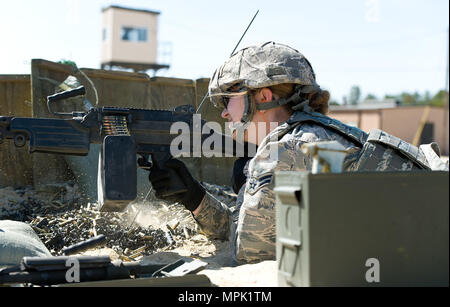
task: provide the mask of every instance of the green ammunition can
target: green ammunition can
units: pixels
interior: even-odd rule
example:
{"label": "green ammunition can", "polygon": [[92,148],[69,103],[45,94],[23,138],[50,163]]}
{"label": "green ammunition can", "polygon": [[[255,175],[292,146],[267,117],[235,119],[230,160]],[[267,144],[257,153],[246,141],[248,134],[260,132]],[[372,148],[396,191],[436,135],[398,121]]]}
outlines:
{"label": "green ammunition can", "polygon": [[372,172],[329,174],[312,174],[308,172],[279,172],[275,174],[277,246],[278,278],[278,286],[449,286],[449,172]]}

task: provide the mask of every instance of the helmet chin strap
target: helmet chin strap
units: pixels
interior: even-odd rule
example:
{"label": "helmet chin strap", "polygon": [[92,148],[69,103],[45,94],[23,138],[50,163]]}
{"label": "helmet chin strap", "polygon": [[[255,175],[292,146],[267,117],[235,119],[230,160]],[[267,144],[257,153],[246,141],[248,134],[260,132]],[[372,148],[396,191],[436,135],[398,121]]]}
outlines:
{"label": "helmet chin strap", "polygon": [[264,121],[265,119],[264,115],[262,111],[279,107],[290,103],[293,105],[292,110],[302,110],[309,111],[309,101],[301,98],[301,94],[308,94],[320,90],[320,86],[316,84],[312,85],[308,85],[304,86],[300,85],[296,85],[295,92],[290,98],[284,98],[273,100],[269,102],[256,104],[252,95],[248,92],[244,97],[244,111],[240,123],[232,125],[237,129],[247,129],[249,125],[253,118],[255,111],[260,111],[263,115]]}
{"label": "helmet chin strap", "polygon": [[317,85],[309,85],[307,86],[297,86],[293,95],[288,98],[282,98],[265,103],[261,104],[256,104],[256,110],[266,110],[276,108],[287,104],[291,104],[293,110],[303,110],[304,107],[308,105],[309,101],[306,99],[302,98],[302,94],[309,94],[320,90],[320,87]]}
{"label": "helmet chin strap", "polygon": [[253,117],[255,108],[254,107],[254,103],[253,98],[250,94],[246,94],[244,97],[244,110],[243,114],[241,118],[241,123],[248,126],[248,125],[251,121]]}
{"label": "helmet chin strap", "polygon": [[264,121],[267,123],[267,121],[265,117],[265,110],[279,106],[268,107],[270,108],[263,107],[261,107],[270,104],[272,104],[272,102],[263,103],[257,104],[254,100],[253,96],[249,94],[248,94],[244,96],[244,110],[240,123],[235,124],[234,126],[238,126],[244,128],[242,129],[247,129],[249,125],[252,120],[256,110],[257,111],[262,115]]}

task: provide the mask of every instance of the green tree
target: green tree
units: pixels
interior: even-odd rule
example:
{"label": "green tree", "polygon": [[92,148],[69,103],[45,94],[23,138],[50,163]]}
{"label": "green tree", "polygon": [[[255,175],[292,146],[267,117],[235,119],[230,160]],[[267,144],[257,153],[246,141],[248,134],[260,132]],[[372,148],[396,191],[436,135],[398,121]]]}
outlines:
{"label": "green tree", "polygon": [[349,96],[348,101],[350,105],[356,105],[359,103],[361,96],[361,91],[359,87],[360,86],[352,86]]}
{"label": "green tree", "polygon": [[366,97],[365,100],[377,100],[378,98],[374,95],[369,93]]}
{"label": "green tree", "polygon": [[425,91],[424,96],[417,92],[413,93],[403,92],[399,95],[395,96],[395,95],[386,94],[383,99],[395,99],[400,101],[402,105],[429,105],[442,107],[445,106],[446,98],[448,94],[445,90],[439,90],[433,97],[430,91]]}
{"label": "green tree", "polygon": [[399,97],[397,96],[386,94],[384,97],[385,100],[390,99],[399,99]]}
{"label": "green tree", "polygon": [[76,68],[77,68],[77,66],[75,62],[71,60],[63,59],[61,60],[57,63],[68,65],[70,65]]}
{"label": "green tree", "polygon": [[404,92],[400,94],[400,101],[405,105],[413,105],[417,104],[417,102],[416,98],[417,98],[414,94],[406,93],[408,92]]}
{"label": "green tree", "polygon": [[444,107],[449,93],[444,90],[440,90],[431,100],[429,104],[433,106],[435,106]]}
{"label": "green tree", "polygon": [[348,105],[348,101],[347,96],[343,96],[343,105]]}
{"label": "green tree", "polygon": [[337,101],[333,100],[332,99],[329,103],[329,105],[339,106],[340,105]]}
{"label": "green tree", "polygon": [[432,99],[431,94],[429,90],[427,90],[424,95],[423,98],[424,105],[425,103],[426,105],[430,104]]}

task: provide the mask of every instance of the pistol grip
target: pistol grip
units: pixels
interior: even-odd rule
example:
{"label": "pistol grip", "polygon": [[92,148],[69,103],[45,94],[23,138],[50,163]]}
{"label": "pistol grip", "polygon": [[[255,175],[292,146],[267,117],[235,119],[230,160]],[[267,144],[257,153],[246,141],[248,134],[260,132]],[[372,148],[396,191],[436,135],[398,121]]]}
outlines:
{"label": "pistol grip", "polygon": [[188,189],[186,185],[174,169],[164,167],[165,163],[173,157],[169,154],[163,154],[153,153],[152,156],[153,168],[158,168],[167,172],[171,173],[170,181],[166,190],[164,194],[160,195],[164,198],[172,196],[178,194],[184,193],[188,191]]}
{"label": "pistol grip", "polygon": [[178,175],[176,175],[176,171],[172,169],[167,169],[167,171],[171,173],[175,173],[175,175],[170,176],[170,181],[169,186],[163,196],[164,197],[169,197],[176,194],[184,193],[188,191],[187,187]]}

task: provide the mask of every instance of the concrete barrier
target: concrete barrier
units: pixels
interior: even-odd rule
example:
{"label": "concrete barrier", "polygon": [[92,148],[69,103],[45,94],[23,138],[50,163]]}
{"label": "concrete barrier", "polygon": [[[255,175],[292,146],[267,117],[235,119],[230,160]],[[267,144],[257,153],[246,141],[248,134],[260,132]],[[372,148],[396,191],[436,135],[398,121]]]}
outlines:
{"label": "concrete barrier", "polygon": [[[0,144],[0,187],[12,186],[16,187],[29,185],[33,185],[32,157],[29,155],[27,147],[17,148],[12,142],[6,141]],[[31,117],[32,113],[30,75],[0,75],[0,116],[8,116]]]}

